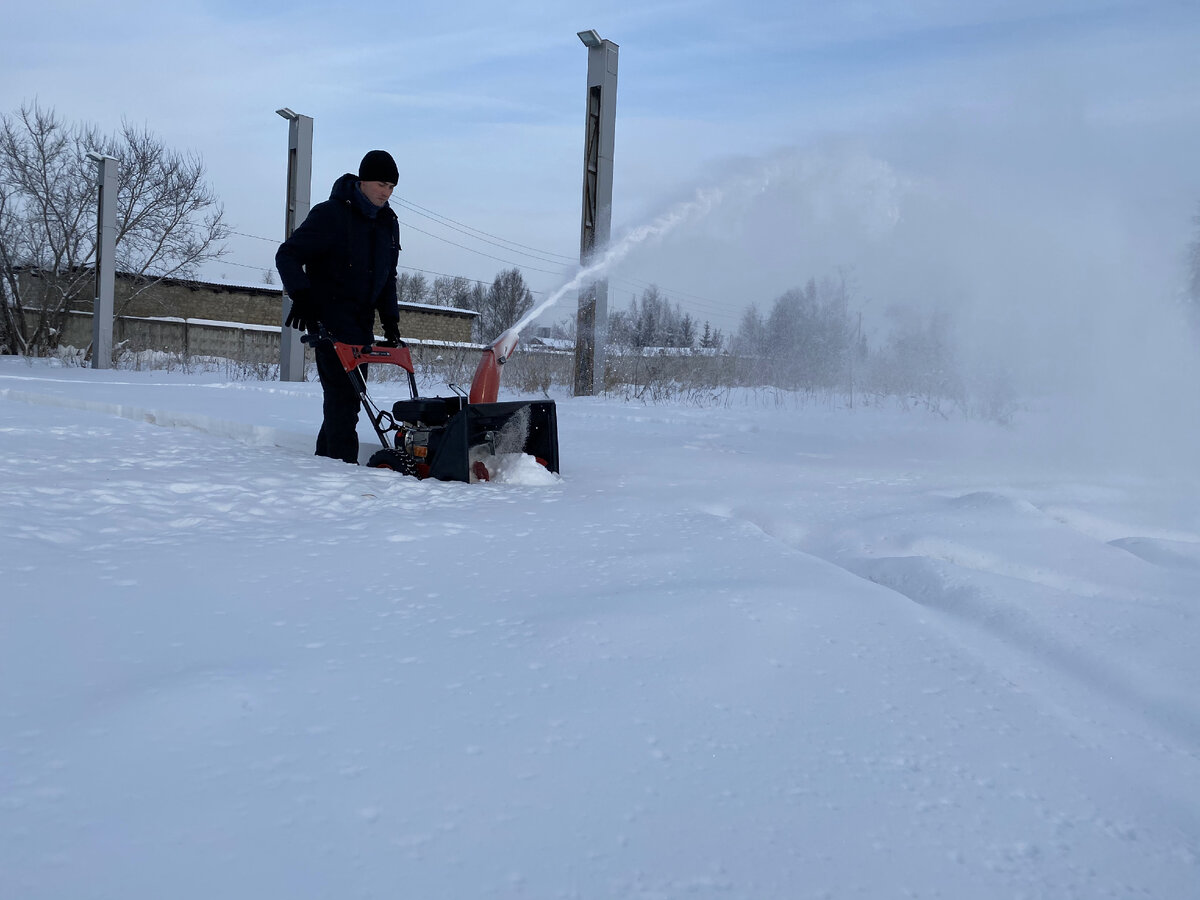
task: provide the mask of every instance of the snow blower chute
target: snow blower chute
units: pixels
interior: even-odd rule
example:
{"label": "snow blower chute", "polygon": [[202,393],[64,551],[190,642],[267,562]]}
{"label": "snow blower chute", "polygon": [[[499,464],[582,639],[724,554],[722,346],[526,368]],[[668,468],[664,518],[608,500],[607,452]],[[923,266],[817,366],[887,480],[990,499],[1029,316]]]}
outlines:
{"label": "snow blower chute", "polygon": [[[507,454],[527,454],[551,472],[560,472],[555,401],[497,401],[501,369],[517,343],[518,335],[507,332],[483,351],[468,394],[452,383],[453,397],[419,397],[410,350],[402,341],[396,346],[381,344],[361,346],[332,341],[329,337],[305,338],[306,342],[330,341],[351,381],[383,447],[370,456],[369,467],[386,468],[417,477],[463,482],[491,480],[490,464]],[[407,372],[411,399],[396,401],[390,411],[379,408],[370,397],[360,366],[366,363],[396,365]]]}

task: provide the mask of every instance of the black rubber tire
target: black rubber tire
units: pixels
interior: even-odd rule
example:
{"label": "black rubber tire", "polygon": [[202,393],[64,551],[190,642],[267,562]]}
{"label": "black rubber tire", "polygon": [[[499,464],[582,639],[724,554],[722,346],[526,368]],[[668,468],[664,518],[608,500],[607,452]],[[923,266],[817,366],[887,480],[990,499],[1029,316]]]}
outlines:
{"label": "black rubber tire", "polygon": [[409,476],[418,477],[417,460],[404,451],[393,449],[381,449],[372,455],[367,463],[368,467],[389,469]]}

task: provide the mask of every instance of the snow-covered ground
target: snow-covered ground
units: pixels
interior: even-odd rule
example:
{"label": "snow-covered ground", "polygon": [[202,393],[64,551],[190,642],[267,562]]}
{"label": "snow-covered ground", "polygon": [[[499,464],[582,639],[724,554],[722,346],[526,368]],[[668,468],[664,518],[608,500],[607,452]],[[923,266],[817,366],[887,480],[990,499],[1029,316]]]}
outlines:
{"label": "snow-covered ground", "polygon": [[151,372],[98,372],[0,359],[0,898],[423,898],[1003,898],[1200,898],[1200,480],[1189,466],[1080,452],[1086,441],[1028,412],[1012,428],[895,409],[743,406],[714,409],[636,406],[605,399],[559,399],[562,478],[473,485],[425,482],[312,457],[319,388]]}

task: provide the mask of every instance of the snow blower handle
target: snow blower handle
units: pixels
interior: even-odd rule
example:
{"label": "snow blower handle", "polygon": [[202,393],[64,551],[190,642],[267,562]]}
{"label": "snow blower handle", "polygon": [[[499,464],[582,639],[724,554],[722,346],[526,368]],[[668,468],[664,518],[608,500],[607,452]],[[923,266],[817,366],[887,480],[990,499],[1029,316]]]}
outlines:
{"label": "snow blower handle", "polygon": [[333,340],[326,329],[324,325],[318,322],[316,326],[316,334],[311,330],[306,332],[301,335],[301,343],[312,346],[314,349],[318,346],[324,344],[332,344]]}
{"label": "snow blower handle", "polygon": [[306,333],[301,336],[301,342],[314,347],[323,346],[332,347],[348,372],[365,362],[379,362],[396,364],[412,372],[411,356],[408,351],[406,342],[402,339],[377,341],[372,341],[365,343],[347,343],[336,340],[327,330],[323,324],[318,323],[318,333]]}
{"label": "snow blower handle", "polygon": [[406,372],[412,398],[416,398],[418,394],[414,365],[407,345],[402,339],[395,344],[388,341],[379,343],[355,344],[344,343],[334,339],[322,324],[318,324],[318,334],[304,334],[301,338],[302,342],[315,348],[328,347],[332,350],[345,371],[385,448],[389,446],[380,427],[394,427],[390,414],[378,408],[368,394],[363,366],[369,363],[396,365]]}

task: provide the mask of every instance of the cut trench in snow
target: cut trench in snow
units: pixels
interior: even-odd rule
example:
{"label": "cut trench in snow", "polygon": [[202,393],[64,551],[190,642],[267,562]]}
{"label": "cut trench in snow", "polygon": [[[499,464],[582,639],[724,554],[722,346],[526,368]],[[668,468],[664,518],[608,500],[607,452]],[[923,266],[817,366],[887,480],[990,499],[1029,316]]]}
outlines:
{"label": "cut trench in snow", "polygon": [[1128,537],[1107,542],[1112,546],[1125,551],[1150,564],[1164,568],[1200,573],[1200,543],[1195,542],[1159,539],[1146,537]]}
{"label": "cut trench in snow", "polygon": [[[1004,583],[1009,577],[964,571],[950,562],[918,556],[856,560],[842,568],[957,622],[967,625],[978,635],[1018,652],[1026,661],[1019,666],[1035,680],[1025,686],[1036,693],[1036,681],[1045,677],[1046,670],[1064,673],[1090,691],[1104,695],[1128,713],[1166,735],[1192,755],[1200,744],[1200,718],[1181,697],[1163,697],[1161,691],[1143,687],[1136,673],[1125,669],[1119,661],[1096,653],[1066,633],[1055,634],[1023,608],[1005,602]],[[1050,602],[1063,593],[1051,587],[1038,586]],[[1029,584],[1021,585],[1022,590],[1028,594]]]}
{"label": "cut trench in snow", "polygon": [[[805,537],[811,532],[803,525],[763,514],[713,505],[704,508],[709,514],[738,521],[794,551],[813,557],[937,614],[937,621],[963,646],[983,661],[1018,655],[1013,665],[1005,667],[1006,675],[1037,696],[1050,673],[1059,672],[1090,692],[1103,695],[1135,719],[1165,737],[1182,752],[1194,757],[1200,744],[1200,715],[1182,692],[1168,696],[1147,683],[1101,648],[1091,648],[1068,630],[1054,629],[1018,604],[1005,602],[1006,595],[1040,595],[1049,609],[1057,604],[1105,602],[1099,586],[1079,580],[1064,579],[1017,564],[989,558],[983,567],[917,553],[903,556],[851,558],[814,553]],[[1169,560],[1167,564],[1182,567],[1192,564],[1191,545],[1169,548],[1145,538],[1113,543],[1133,553]],[[1003,504],[1025,512],[1038,512],[1033,506],[1004,499]],[[984,495],[976,494],[953,502],[973,506]],[[1072,718],[1071,713],[1056,705],[1056,714]],[[977,647],[980,638],[989,646]]]}
{"label": "cut trench in snow", "polygon": [[9,389],[0,389],[0,398],[40,406],[103,414],[165,428],[184,429],[236,441],[251,447],[278,447],[290,449],[299,449],[301,441],[306,445],[312,442],[310,437],[279,428],[229,421],[203,414],[187,413],[116,403],[45,394]]}

